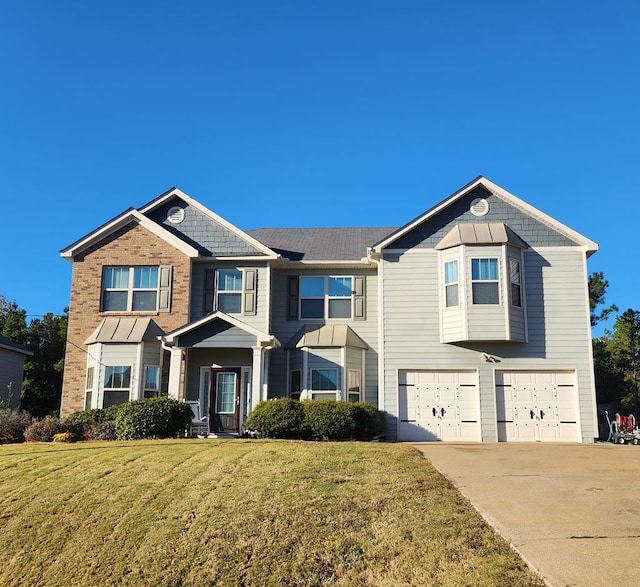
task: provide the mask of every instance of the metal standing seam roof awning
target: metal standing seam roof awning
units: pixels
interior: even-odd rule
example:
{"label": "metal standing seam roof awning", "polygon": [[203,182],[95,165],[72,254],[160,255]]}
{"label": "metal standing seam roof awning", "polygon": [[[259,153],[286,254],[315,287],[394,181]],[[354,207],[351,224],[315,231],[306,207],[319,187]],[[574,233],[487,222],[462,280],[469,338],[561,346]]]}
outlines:
{"label": "metal standing seam roof awning", "polygon": [[528,248],[528,246],[513,230],[503,223],[461,223],[456,225],[433,247],[437,250],[443,250],[464,244],[469,245],[494,244],[509,244],[515,247],[522,248]]}
{"label": "metal standing seam roof awning", "polygon": [[139,343],[145,341],[158,341],[158,337],[165,334],[163,330],[150,318],[107,317],[103,319],[95,330],[84,342],[84,344],[103,343]]}
{"label": "metal standing seam roof awning", "polygon": [[342,324],[326,324],[324,325],[306,325],[299,330],[288,342],[283,348],[288,349],[310,347],[352,347],[364,349],[369,349],[369,347],[348,325]]}

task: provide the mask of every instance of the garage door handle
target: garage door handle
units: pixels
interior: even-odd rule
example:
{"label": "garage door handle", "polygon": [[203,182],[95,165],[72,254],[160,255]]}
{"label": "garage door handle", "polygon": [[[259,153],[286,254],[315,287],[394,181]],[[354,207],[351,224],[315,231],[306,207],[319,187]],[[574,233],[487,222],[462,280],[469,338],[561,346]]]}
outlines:
{"label": "garage door handle", "polygon": [[441,408],[441,417],[444,417],[446,412],[445,413],[445,409],[443,408]]}
{"label": "garage door handle", "polygon": [[541,421],[543,419],[545,414],[544,411],[540,410],[540,417]]}
{"label": "garage door handle", "polygon": [[533,419],[535,418],[535,412],[532,410],[530,410],[530,418]]}
{"label": "garage door handle", "polygon": [[435,407],[433,408],[432,409],[432,413],[434,417],[437,415],[437,411]]}

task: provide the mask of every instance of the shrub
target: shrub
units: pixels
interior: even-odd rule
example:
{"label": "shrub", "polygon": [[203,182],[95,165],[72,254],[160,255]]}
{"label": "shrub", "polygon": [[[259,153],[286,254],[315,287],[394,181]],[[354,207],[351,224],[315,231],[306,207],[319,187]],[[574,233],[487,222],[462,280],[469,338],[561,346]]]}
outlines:
{"label": "shrub", "polygon": [[357,440],[370,440],[374,438],[384,436],[386,432],[386,419],[384,413],[376,408],[374,405],[367,402],[350,403],[354,421],[354,438]]}
{"label": "shrub", "polygon": [[77,441],[77,437],[71,430],[66,432],[62,432],[54,434],[53,438],[53,442],[68,443]]}
{"label": "shrub", "polygon": [[318,440],[343,440],[352,438],[354,431],[354,424],[353,411],[350,403],[328,399],[321,399],[319,400],[305,400],[301,402],[304,408],[305,414],[305,424],[312,438]]}
{"label": "shrub", "polygon": [[184,432],[191,422],[193,414],[189,405],[185,402],[169,397],[163,397],[137,400],[120,405],[115,422],[115,428],[117,439],[161,438],[174,437]]}
{"label": "shrub", "polygon": [[105,422],[100,422],[91,428],[91,439],[96,440],[117,440],[115,422],[111,421],[103,421]]}
{"label": "shrub", "polygon": [[45,416],[44,418],[32,422],[25,430],[24,436],[27,441],[32,442],[52,442],[55,434],[68,431],[67,427],[58,417],[52,416]]}
{"label": "shrub", "polygon": [[262,437],[279,438],[300,438],[306,435],[305,420],[305,411],[301,402],[287,398],[279,398],[260,402],[249,415],[245,423],[246,427],[250,430],[258,432]]}
{"label": "shrub", "polygon": [[19,411],[11,409],[0,409],[0,444],[7,443],[11,443],[24,442],[25,438],[24,433],[31,420],[30,415],[26,412]]}
{"label": "shrub", "polygon": [[[75,412],[68,416],[65,422],[76,435],[87,440],[96,439],[110,440],[114,438],[98,438],[97,435],[104,437],[103,424],[108,423],[115,423],[116,418],[119,411],[123,404],[108,407],[104,409],[92,409]],[[108,429],[112,430],[113,426]]]}

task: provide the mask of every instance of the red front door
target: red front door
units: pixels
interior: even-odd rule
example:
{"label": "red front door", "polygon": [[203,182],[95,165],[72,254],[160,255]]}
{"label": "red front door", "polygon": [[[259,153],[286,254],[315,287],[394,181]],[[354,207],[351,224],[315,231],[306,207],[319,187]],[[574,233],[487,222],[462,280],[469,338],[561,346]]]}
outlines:
{"label": "red front door", "polygon": [[212,368],[210,382],[210,430],[213,432],[239,432],[240,407],[240,376],[241,370],[232,368]]}

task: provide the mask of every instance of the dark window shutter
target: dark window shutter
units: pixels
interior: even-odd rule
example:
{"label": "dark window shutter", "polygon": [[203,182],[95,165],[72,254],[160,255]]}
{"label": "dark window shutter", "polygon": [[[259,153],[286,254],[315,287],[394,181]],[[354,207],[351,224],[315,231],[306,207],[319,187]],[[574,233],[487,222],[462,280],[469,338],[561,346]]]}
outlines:
{"label": "dark window shutter", "polygon": [[245,270],[244,275],[244,290],[243,313],[245,315],[256,315],[256,291],[257,271],[252,269],[253,270]]}
{"label": "dark window shutter", "polygon": [[205,270],[204,297],[204,314],[207,314],[213,311],[214,305],[215,279],[215,270]]}
{"label": "dark window shutter", "polygon": [[354,305],[354,320],[365,320],[365,276],[354,276],[354,291],[353,295]]}
{"label": "dark window shutter", "polygon": [[159,286],[158,295],[159,293],[158,308],[158,312],[170,312],[171,308],[171,298],[172,276],[172,266],[159,266]]}
{"label": "dark window shutter", "polygon": [[288,301],[287,320],[298,320],[299,294],[299,276],[288,276]]}

